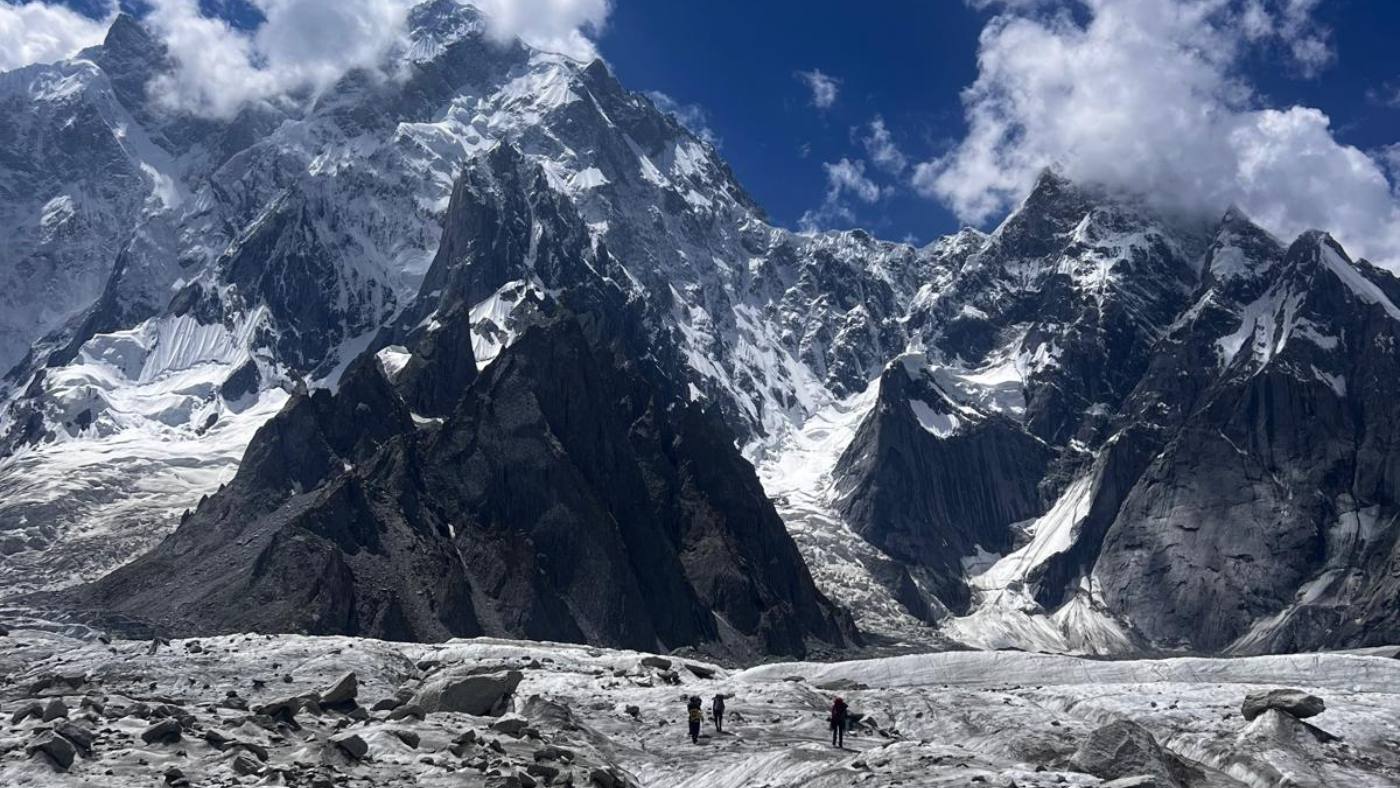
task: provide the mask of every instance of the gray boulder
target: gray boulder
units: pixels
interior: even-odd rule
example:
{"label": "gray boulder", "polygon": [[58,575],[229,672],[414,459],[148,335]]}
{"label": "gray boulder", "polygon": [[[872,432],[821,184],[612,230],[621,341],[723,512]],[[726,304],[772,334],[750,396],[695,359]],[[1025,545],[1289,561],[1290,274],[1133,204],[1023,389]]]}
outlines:
{"label": "gray boulder", "polygon": [[146,728],[141,734],[141,739],[148,744],[154,744],[158,743],[167,744],[178,742],[181,738],[182,732],[180,722],[174,718],[165,718]]}
{"label": "gray boulder", "polygon": [[1168,788],[1185,788],[1191,770],[1177,757],[1161,747],[1145,728],[1129,720],[1119,720],[1094,730],[1073,756],[1071,762],[1076,769],[1106,780],[1147,777],[1153,778]]}
{"label": "gray boulder", "polygon": [[68,709],[64,701],[60,698],[53,698],[45,705],[42,715],[42,721],[49,722],[61,718],[66,718],[68,715]]}
{"label": "gray boulder", "polygon": [[500,719],[490,725],[491,729],[497,732],[514,737],[520,737],[529,725],[528,720],[518,716],[508,716]]}
{"label": "gray boulder", "polygon": [[426,712],[457,712],[480,716],[500,716],[506,709],[508,701],[523,678],[523,674],[515,669],[496,673],[468,675],[457,671],[448,671],[441,673],[427,681],[414,697],[414,703]]}
{"label": "gray boulder", "polygon": [[352,758],[358,760],[364,758],[368,751],[368,746],[362,737],[353,733],[346,733],[331,737],[330,741],[336,747]]}
{"label": "gray boulder", "polygon": [[81,754],[87,756],[92,754],[92,747],[95,737],[92,732],[76,724],[66,721],[56,724],[53,731],[74,744]]}
{"label": "gray boulder", "polygon": [[352,671],[345,674],[338,679],[331,688],[320,694],[322,706],[331,707],[353,705],[356,701],[358,690],[358,675]]}
{"label": "gray boulder", "polygon": [[1269,709],[1275,709],[1298,719],[1304,719],[1318,715],[1325,711],[1325,703],[1321,698],[1296,689],[1276,689],[1248,693],[1242,704],[1242,716],[1250,722]]}
{"label": "gray boulder", "polygon": [[261,774],[263,770],[261,763],[256,759],[245,753],[240,753],[231,761],[231,767],[236,774],[243,776],[256,776]]}
{"label": "gray boulder", "polygon": [[24,720],[30,717],[42,718],[44,711],[44,705],[36,701],[31,701],[22,704],[11,714],[10,725],[17,725]]}
{"label": "gray boulder", "polygon": [[46,733],[27,748],[30,754],[41,753],[45,756],[59,769],[66,770],[72,766],[76,756],[76,749],[73,743],[62,736],[54,733]]}
{"label": "gray boulder", "polygon": [[422,707],[415,703],[408,703],[397,707],[390,711],[386,718],[390,721],[397,721],[407,719],[417,719],[422,720],[425,716],[425,712]]}

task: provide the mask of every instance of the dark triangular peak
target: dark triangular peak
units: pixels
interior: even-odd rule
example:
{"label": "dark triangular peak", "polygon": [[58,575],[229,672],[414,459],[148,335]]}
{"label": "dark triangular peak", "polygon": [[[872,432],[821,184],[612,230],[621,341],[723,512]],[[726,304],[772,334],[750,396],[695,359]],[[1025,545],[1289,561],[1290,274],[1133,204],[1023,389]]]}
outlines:
{"label": "dark triangular peak", "polygon": [[1220,220],[1213,239],[1205,254],[1202,270],[1202,289],[1214,289],[1222,295],[1240,303],[1246,303],[1259,297],[1272,283],[1272,277],[1286,252],[1284,245],[1268,232],[1253,222],[1237,207],[1231,206]]}
{"label": "dark triangular peak", "polygon": [[1313,230],[1304,233],[1289,247],[1284,264],[1284,275],[1298,292],[1310,292],[1315,296],[1323,295],[1323,288],[1330,286],[1337,288],[1342,297],[1379,308],[1392,318],[1400,321],[1400,280],[1395,275],[1364,260],[1353,261],[1340,244],[1329,233]]}
{"label": "dark triangular peak", "polygon": [[1009,553],[1014,541],[1011,524],[1032,518],[1044,511],[1038,488],[1053,456],[1050,448],[1007,418],[959,404],[941,387],[921,356],[911,355],[888,364],[880,380],[880,398],[839,460],[835,474],[840,481],[839,509],[857,533],[896,559],[912,565],[944,606],[956,612],[965,611],[972,599],[963,574],[962,559],[982,551]]}
{"label": "dark triangular peak", "polygon": [[1062,238],[1071,231],[1095,205],[1095,201],[1088,192],[1048,166],[1040,172],[1032,189],[1020,206],[997,230],[994,236],[1004,255],[1027,258],[1040,257],[1051,253],[1064,244]]}
{"label": "dark triangular peak", "polygon": [[810,646],[839,647],[857,638],[848,618],[818,592],[790,537],[721,419],[651,383],[622,340],[608,340],[609,323],[556,306],[476,377],[462,309],[439,315],[440,325],[402,349],[392,346],[362,356],[347,372],[338,391],[298,396],[256,435],[235,481],[203,504],[156,550],[72,597],[82,606],[109,610],[184,634],[238,631],[300,631],[420,640],[479,634],[669,650],[686,645],[734,655],[805,654]]}
{"label": "dark triangular peak", "polygon": [[509,143],[501,143],[466,166],[455,184],[444,223],[444,232],[437,254],[425,278],[419,305],[437,309],[479,304],[509,282],[520,281],[536,282],[551,290],[567,287],[594,276],[590,263],[596,257],[588,230],[569,200],[552,189],[543,170]]}
{"label": "dark triangular peak", "polygon": [[171,67],[166,47],[144,24],[128,13],[119,13],[114,19],[102,44],[85,50],[78,55],[100,66],[110,79],[119,100],[131,111],[139,113],[146,102],[146,85],[154,75]]}
{"label": "dark triangular peak", "polygon": [[108,55],[116,57],[149,55],[163,47],[159,42],[142,23],[129,13],[121,12],[114,19],[101,45]]}

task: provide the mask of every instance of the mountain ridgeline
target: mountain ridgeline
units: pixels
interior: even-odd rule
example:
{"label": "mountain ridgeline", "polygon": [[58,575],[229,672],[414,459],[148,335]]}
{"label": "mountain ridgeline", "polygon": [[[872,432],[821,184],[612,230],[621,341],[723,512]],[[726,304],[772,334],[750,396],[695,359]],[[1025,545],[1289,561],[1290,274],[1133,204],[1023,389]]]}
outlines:
{"label": "mountain ridgeline", "polygon": [[428,0],[411,11],[407,41],[387,55],[386,80],[355,72],[324,93],[250,105],[229,121],[188,118],[153,102],[143,87],[169,63],[138,20],[120,16],[104,44],[63,63],[26,68],[0,77],[0,102],[36,108],[0,123],[14,155],[0,161],[0,179],[23,185],[3,206],[17,242],[0,254],[6,297],[27,307],[0,320],[0,362],[16,362],[0,390],[0,597],[42,591],[52,601],[137,619],[167,632],[298,631],[419,640],[486,634],[747,656],[822,652],[862,642],[856,627],[880,637],[1098,654],[1297,651],[1399,642],[1400,406],[1389,391],[1397,379],[1400,281],[1318,232],[1280,241],[1236,210],[1200,215],[1161,212],[1149,196],[1116,193],[1045,171],[1019,207],[990,233],[967,229],[922,248],[879,241],[863,231],[800,234],[771,225],[713,147],[615,80],[608,68],[492,39],[479,12],[455,0]]}
{"label": "mountain ridgeline", "polygon": [[[539,167],[504,145],[478,161],[463,174],[447,213],[445,239],[417,300],[343,374],[337,390],[299,394],[255,435],[234,481],[199,506],[161,546],[74,597],[175,632],[292,631],[423,641],[481,634],[648,649],[707,648],[730,655],[806,654],[810,644],[830,649],[860,642],[852,621],[817,590],[792,540],[717,411],[687,400],[656,364],[666,338],[645,335],[643,310],[597,272],[608,267],[606,249],[595,249],[571,205],[546,187]],[[521,276],[534,276],[548,293],[515,326],[518,338],[478,375],[472,349],[469,305]]]}

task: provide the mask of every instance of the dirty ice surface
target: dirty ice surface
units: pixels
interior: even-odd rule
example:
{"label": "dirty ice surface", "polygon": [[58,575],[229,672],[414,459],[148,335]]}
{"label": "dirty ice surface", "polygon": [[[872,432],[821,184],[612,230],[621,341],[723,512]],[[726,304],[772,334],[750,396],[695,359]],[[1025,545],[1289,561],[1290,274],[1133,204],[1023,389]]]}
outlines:
{"label": "dirty ice surface", "polygon": [[[1334,654],[1251,658],[1106,661],[1012,652],[948,652],[825,664],[787,662],[734,671],[687,659],[571,645],[479,639],[417,645],[338,637],[236,635],[160,644],[119,640],[105,644],[84,630],[79,637],[19,627],[0,639],[0,784],[8,786],[159,786],[169,780],[197,785],[410,786],[630,785],[705,788],[828,786],[1096,786],[1107,781],[1075,769],[1070,758],[1094,729],[1120,718],[1140,724],[1164,747],[1199,766],[1200,786],[1400,786],[1400,661],[1383,655]],[[499,675],[518,669],[521,681],[495,717],[436,711],[397,716],[388,707],[446,676]],[[1298,687],[1324,698],[1327,710],[1307,722],[1341,738],[1326,745],[1285,725],[1244,722],[1239,703],[1252,688]],[[288,722],[254,712],[275,699],[326,691],[349,670],[358,676],[358,710],[305,707]],[[67,771],[27,748],[68,725],[92,732],[91,756],[79,753]],[[685,696],[726,694],[728,719],[722,735],[707,721],[698,746],[685,735]],[[866,718],[853,729],[844,751],[830,746],[826,710],[837,693]],[[179,741],[147,744],[140,738],[164,714],[182,721]],[[11,722],[11,715],[35,701],[46,710],[61,697],[62,715]],[[361,757],[334,742],[357,736]]]}

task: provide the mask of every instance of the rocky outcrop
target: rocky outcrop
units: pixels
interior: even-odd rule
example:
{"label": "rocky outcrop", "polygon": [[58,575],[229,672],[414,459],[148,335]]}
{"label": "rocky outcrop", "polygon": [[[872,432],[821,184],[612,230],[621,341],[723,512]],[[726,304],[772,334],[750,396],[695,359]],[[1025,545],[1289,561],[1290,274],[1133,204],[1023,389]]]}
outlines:
{"label": "rocky outcrop", "polygon": [[[338,391],[299,394],[255,436],[231,485],[199,506],[161,547],[73,597],[180,632],[299,631],[417,640],[489,634],[649,648],[696,645],[740,653],[804,654],[809,641],[840,647],[855,638],[850,622],[819,593],[753,472],[715,411],[685,397],[668,334],[657,332],[655,317],[596,273],[609,267],[606,249],[593,246],[572,204],[545,188],[541,170],[504,145],[463,175],[448,215],[448,239],[462,226],[493,244],[444,242],[417,300],[343,374]],[[528,316],[508,327],[518,337],[478,376],[469,304],[511,280],[532,279],[554,296],[539,292]]]}
{"label": "rocky outcrop", "polygon": [[413,696],[412,703],[426,712],[456,712],[480,716],[499,716],[506,710],[513,694],[523,677],[519,671],[483,672],[469,669],[445,670],[429,678]]}
{"label": "rocky outcrop", "polygon": [[1094,730],[1074,754],[1071,761],[1075,768],[1107,780],[1145,777],[1171,788],[1186,788],[1190,783],[1191,768],[1177,756],[1160,746],[1154,737],[1140,725],[1128,720],[1119,720]]}
{"label": "rocky outcrop", "polygon": [[965,612],[970,599],[960,559],[981,551],[1009,553],[1014,541],[1010,524],[1032,518],[1044,510],[1038,491],[1052,457],[1049,447],[1000,414],[982,412],[954,401],[928,374],[917,356],[891,363],[880,378],[879,400],[836,465],[841,487],[837,506],[856,532],[894,558],[918,569],[941,603],[956,612]]}
{"label": "rocky outcrop", "polygon": [[1380,525],[1395,518],[1399,476],[1391,453],[1379,448],[1400,440],[1400,418],[1391,399],[1379,395],[1379,380],[1400,373],[1400,362],[1392,351],[1400,323],[1393,298],[1400,295],[1400,281],[1363,263],[1353,263],[1331,239],[1313,233],[1297,240],[1278,261],[1228,269],[1200,298],[1199,320],[1179,324],[1173,340],[1161,347],[1163,368],[1196,369],[1192,390],[1150,375],[1134,398],[1144,403],[1173,402],[1172,408],[1148,408],[1137,432],[1148,435],[1145,449],[1158,448],[1116,511],[1092,570],[1110,607],[1130,619],[1150,640],[1205,650],[1275,651],[1378,643],[1393,636],[1389,604],[1379,599],[1390,588],[1395,533]]}
{"label": "rocky outcrop", "polygon": [[1322,713],[1327,708],[1323,699],[1296,689],[1277,689],[1265,691],[1251,692],[1244,699],[1241,710],[1243,718],[1251,721],[1269,709],[1281,711],[1297,719],[1305,719]]}

